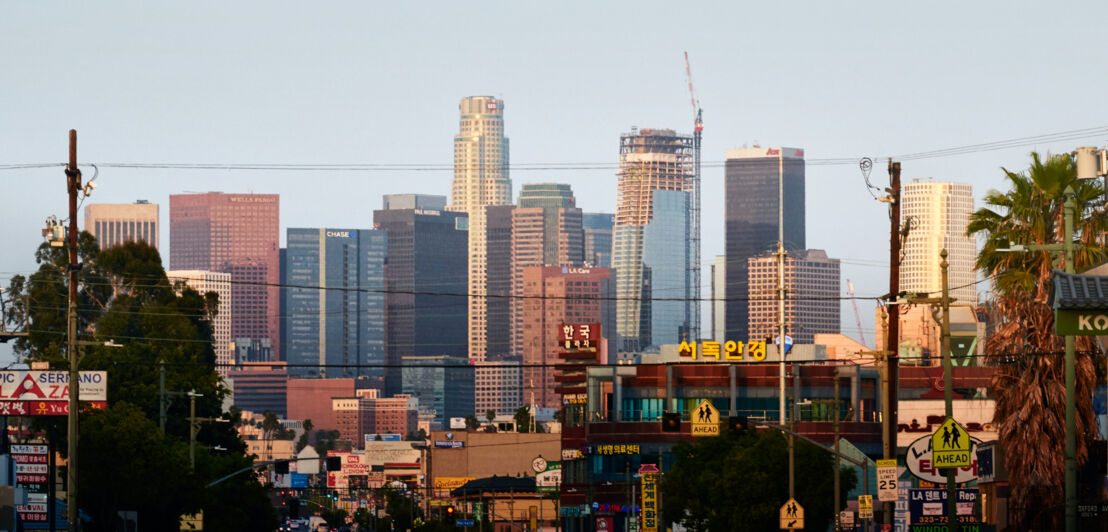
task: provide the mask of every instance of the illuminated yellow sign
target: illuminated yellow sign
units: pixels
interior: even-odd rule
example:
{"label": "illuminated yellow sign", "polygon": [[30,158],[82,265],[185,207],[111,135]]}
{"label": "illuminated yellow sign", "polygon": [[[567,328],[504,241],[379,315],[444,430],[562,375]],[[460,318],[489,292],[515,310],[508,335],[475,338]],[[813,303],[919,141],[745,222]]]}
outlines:
{"label": "illuminated yellow sign", "polygon": [[635,455],[640,454],[640,446],[637,444],[601,444],[596,446],[596,450],[595,454],[604,455],[629,454]]}
{"label": "illuminated yellow sign", "polygon": [[705,341],[700,343],[699,354],[697,342],[681,342],[678,348],[679,355],[683,358],[690,358],[697,361],[698,355],[702,360],[713,359],[720,361],[751,362],[760,362],[766,360],[766,341],[746,341],[748,342],[734,341],[727,341],[722,344],[716,341]]}
{"label": "illuminated yellow sign", "polygon": [[470,481],[475,480],[475,477],[436,477],[434,480],[434,489],[438,491],[443,491],[452,490],[460,487]]}
{"label": "illuminated yellow sign", "polygon": [[648,472],[641,475],[642,511],[642,532],[658,532],[657,481],[657,477],[658,473],[650,473]]}

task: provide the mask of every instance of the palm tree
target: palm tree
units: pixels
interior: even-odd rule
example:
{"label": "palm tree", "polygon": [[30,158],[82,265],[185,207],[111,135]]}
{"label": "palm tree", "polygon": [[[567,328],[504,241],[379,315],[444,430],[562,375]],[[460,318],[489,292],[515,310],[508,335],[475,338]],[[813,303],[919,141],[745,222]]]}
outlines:
{"label": "palm tree", "polygon": [[[1075,254],[1074,271],[1080,272],[1104,260],[1107,252],[1095,239],[1108,229],[1108,217],[1093,204],[1103,192],[1099,182],[1076,179],[1075,166],[1069,156],[1032,153],[1029,170],[1018,173],[1003,169],[1010,190],[1006,192],[990,191],[983,201],[988,205],[972,214],[966,234],[983,236],[983,244],[976,260],[976,268],[992,280],[993,303],[1000,320],[986,343],[987,362],[996,367],[990,389],[996,403],[994,416],[1010,477],[1014,527],[1021,529],[1057,526],[1063,501],[1064,461],[1061,442],[1064,436],[1064,387],[1063,338],[1054,334],[1054,315],[1048,303],[1053,256],[1049,251],[1011,252],[997,250],[1018,245],[1041,245],[1062,242],[1065,190],[1072,189],[1076,206],[1075,231],[1081,246]],[[1077,464],[1085,462],[1095,426],[1091,403],[1095,377],[1091,337],[1078,337],[1076,362]]]}
{"label": "palm tree", "polygon": [[272,460],[272,440],[277,431],[282,427],[282,425],[276,414],[268,410],[263,413],[263,419],[260,426],[263,432],[263,436],[266,441],[267,460]]}

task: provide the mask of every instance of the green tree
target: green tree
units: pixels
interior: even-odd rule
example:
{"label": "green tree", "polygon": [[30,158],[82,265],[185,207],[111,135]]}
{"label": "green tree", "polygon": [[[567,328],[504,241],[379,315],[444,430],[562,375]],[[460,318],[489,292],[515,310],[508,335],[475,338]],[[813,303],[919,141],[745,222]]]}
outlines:
{"label": "green tree", "polygon": [[[221,418],[221,404],[225,391],[215,370],[211,323],[218,307],[218,296],[170,285],[156,250],[145,243],[129,243],[100,251],[88,232],[79,236],[81,268],[78,291],[78,339],[99,343],[115,339],[122,347],[82,347],[81,369],[108,371],[108,406],[104,411],[82,413],[80,502],[82,510],[97,518],[91,530],[114,530],[115,509],[138,509],[141,521],[157,529],[175,528],[179,513],[204,508],[206,515],[219,516],[211,530],[272,530],[276,523],[275,511],[253,475],[241,475],[211,490],[204,483],[251,464],[233,423],[206,423],[197,434],[198,449],[195,474],[188,468],[188,400],[178,399],[170,405],[165,433],[157,429],[159,360],[165,362],[168,391],[195,391],[204,395],[195,402],[198,417]],[[11,280],[20,305],[13,319],[27,320],[36,333],[15,346],[18,354],[25,359],[50,361],[57,369],[65,366],[66,255],[64,249],[41,246],[35,254],[40,269],[28,277]],[[38,422],[38,428],[58,433],[56,422]],[[225,419],[241,419],[241,414],[231,411]],[[58,447],[65,448],[64,438],[58,437]],[[128,474],[111,474],[127,468]],[[186,460],[183,472],[179,461]]]}
{"label": "green tree", "polygon": [[532,416],[529,405],[523,405],[518,408],[514,415],[514,420],[516,427],[516,431],[520,433],[527,433],[531,432],[533,427],[535,433],[540,433],[544,432],[542,425]]}
{"label": "green tree", "polygon": [[[778,510],[788,499],[787,443],[784,436],[777,431],[767,430],[762,432],[748,431],[740,435],[725,433],[718,437],[701,438],[692,443],[680,442],[673,447],[674,465],[661,479],[663,522],[678,522],[693,531],[753,531],[774,530],[778,529]],[[822,530],[827,528],[833,516],[832,499],[835,460],[829,451],[797,439],[795,446],[795,470],[801,473],[795,484],[795,498],[805,508],[806,530]],[[853,469],[845,468],[841,470],[841,501],[855,485],[856,479]]]}
{"label": "green tree", "polygon": [[283,427],[276,414],[271,411],[267,410],[263,414],[263,419],[261,427],[266,444],[267,455],[266,458],[267,461],[272,460],[272,441],[278,432]]}
{"label": "green tree", "polygon": [[471,414],[465,417],[466,428],[470,430],[474,430],[480,427],[480,423],[475,415]]}
{"label": "green tree", "polygon": [[496,416],[496,412],[492,409],[488,409],[485,413],[485,417],[488,422],[491,423],[493,422]]}
{"label": "green tree", "polygon": [[[1049,303],[1053,257],[1049,251],[1015,252],[997,251],[1015,245],[1040,245],[1063,242],[1065,190],[1071,188],[1076,205],[1075,232],[1081,245],[1075,254],[1074,270],[1080,272],[1106,259],[1105,249],[1095,240],[1108,229],[1108,221],[1102,209],[1095,208],[1103,190],[1096,180],[1077,180],[1074,163],[1069,156],[1032,153],[1030,167],[1021,173],[1002,169],[1010,190],[1005,192],[991,191],[984,197],[985,206],[972,214],[966,233],[984,238],[975,267],[992,281],[994,313],[1000,318],[986,344],[987,361],[995,367],[990,392],[996,401],[994,417],[1006,455],[1011,484],[1012,514],[1015,528],[1058,527],[1059,509],[1063,505],[1064,459],[1059,443],[1064,433],[1064,366],[1059,354],[1064,348],[1063,338],[1054,334],[1054,315]],[[1095,378],[1091,337],[1078,337],[1076,365],[1077,461],[1084,464],[1095,429],[1091,400]],[[1064,258],[1056,267],[1064,268]]]}
{"label": "green tree", "polygon": [[305,419],[302,423],[303,432],[297,442],[296,447],[297,453],[303,450],[310,442],[310,435],[314,426],[311,419]]}

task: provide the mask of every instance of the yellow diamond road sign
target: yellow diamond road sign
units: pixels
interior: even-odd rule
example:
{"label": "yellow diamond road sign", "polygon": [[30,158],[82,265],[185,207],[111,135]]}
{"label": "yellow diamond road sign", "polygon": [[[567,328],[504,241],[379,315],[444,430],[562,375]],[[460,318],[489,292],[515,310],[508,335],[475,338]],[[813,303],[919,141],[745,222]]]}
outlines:
{"label": "yellow diamond road sign", "polygon": [[937,468],[945,468],[970,467],[972,462],[971,451],[971,442],[968,432],[952,418],[948,417],[939,427],[932,436],[931,442],[933,466]]}
{"label": "yellow diamond road sign", "polygon": [[702,400],[694,410],[690,413],[691,425],[691,434],[694,436],[718,436],[720,433],[720,412],[707,400]]}
{"label": "yellow diamond road sign", "polygon": [[199,512],[195,514],[183,515],[180,519],[180,530],[183,532],[194,532],[203,530],[203,512]]}
{"label": "yellow diamond road sign", "polygon": [[798,530],[804,528],[804,508],[794,499],[791,498],[779,509],[780,529],[785,530]]}

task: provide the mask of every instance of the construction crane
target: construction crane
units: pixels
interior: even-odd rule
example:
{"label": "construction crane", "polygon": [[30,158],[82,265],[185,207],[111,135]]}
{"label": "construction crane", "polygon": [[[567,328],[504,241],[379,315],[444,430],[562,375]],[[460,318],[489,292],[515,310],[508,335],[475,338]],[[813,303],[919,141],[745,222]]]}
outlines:
{"label": "construction crane", "polygon": [[687,302],[686,314],[691,320],[689,335],[691,341],[698,341],[700,336],[700,304],[699,300],[701,293],[701,237],[700,233],[701,221],[701,184],[700,180],[701,168],[701,138],[703,127],[702,112],[695,94],[692,79],[690,62],[687,51],[685,51],[686,75],[693,113],[694,125],[694,157],[693,180],[690,190],[690,223],[690,235],[689,242],[693,259],[689,263],[689,281],[691,285],[692,300]]}
{"label": "construction crane", "polygon": [[866,343],[859,311],[857,305],[857,301],[854,296],[855,296],[854,288],[851,281],[848,279],[846,280],[848,291],[848,296],[851,300],[858,330],[862,345],[866,345]]}

